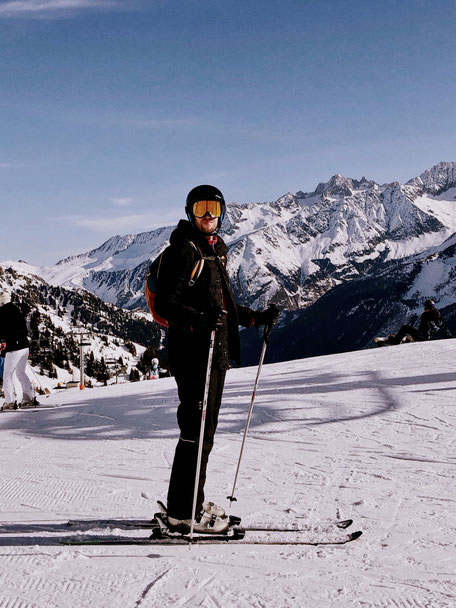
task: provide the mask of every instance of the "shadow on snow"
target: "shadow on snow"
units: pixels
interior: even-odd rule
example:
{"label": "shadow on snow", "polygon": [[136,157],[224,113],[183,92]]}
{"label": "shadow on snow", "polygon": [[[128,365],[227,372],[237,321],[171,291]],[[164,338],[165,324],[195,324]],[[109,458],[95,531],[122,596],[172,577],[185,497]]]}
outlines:
{"label": "shadow on snow", "polygon": [[[409,376],[390,379],[382,378],[376,371],[365,371],[352,376],[348,373],[319,374],[294,380],[286,373],[268,377],[265,373],[260,379],[250,427],[252,431],[275,433],[293,430],[298,432],[307,426],[346,422],[376,416],[400,408],[397,388],[454,381],[454,373],[443,373],[425,376]],[[0,414],[0,429],[16,430],[20,433],[61,440],[73,440],[164,439],[168,438],[177,439],[176,411],[178,402],[176,387],[165,387],[158,393],[156,384],[150,395],[140,391],[123,396],[110,395],[106,397],[89,398],[76,404],[57,407]],[[254,378],[252,373],[252,383],[227,381],[219,421],[219,433],[239,433],[243,431],[251,398]],[[337,393],[353,393],[351,401],[345,396],[337,400]]]}

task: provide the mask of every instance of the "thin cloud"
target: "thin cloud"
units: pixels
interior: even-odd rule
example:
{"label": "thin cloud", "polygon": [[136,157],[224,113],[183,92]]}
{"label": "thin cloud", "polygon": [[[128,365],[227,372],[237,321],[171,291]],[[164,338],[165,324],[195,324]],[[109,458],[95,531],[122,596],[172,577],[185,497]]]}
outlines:
{"label": "thin cloud", "polygon": [[4,169],[19,168],[29,167],[30,165],[16,163],[4,162],[0,162],[0,169]]}
{"label": "thin cloud", "polygon": [[70,11],[74,11],[86,9],[126,9],[125,1],[121,2],[118,0],[8,0],[0,5],[0,17],[12,17],[33,16],[31,17],[49,16],[53,17],[64,16]]}
{"label": "thin cloud", "polygon": [[114,206],[121,207],[128,207],[132,205],[134,201],[134,199],[129,197],[114,197],[116,198],[111,198],[111,202]]}
{"label": "thin cloud", "polygon": [[70,110],[66,108],[55,113],[51,105],[45,104],[38,108],[34,104],[33,109],[34,113],[47,117],[52,113],[54,119],[63,122],[84,126],[92,126],[98,128],[120,129],[155,130],[197,129],[200,130],[206,128],[205,124],[197,118],[189,118],[163,117],[155,118],[136,116],[129,114],[110,113],[109,111],[98,112],[94,107],[90,113],[82,113],[77,110]]}
{"label": "thin cloud", "polygon": [[153,129],[170,128],[172,129],[181,127],[184,128],[192,128],[197,127],[201,124],[199,121],[191,119],[145,119],[125,118],[116,121],[115,124],[125,127],[144,129]]}
{"label": "thin cloud", "polygon": [[166,225],[168,218],[164,215],[160,215],[156,214],[138,214],[113,217],[88,218],[81,216],[72,216],[60,217],[59,220],[67,224],[83,228],[92,232],[101,233],[116,234],[130,232],[141,232],[145,230],[149,230]]}

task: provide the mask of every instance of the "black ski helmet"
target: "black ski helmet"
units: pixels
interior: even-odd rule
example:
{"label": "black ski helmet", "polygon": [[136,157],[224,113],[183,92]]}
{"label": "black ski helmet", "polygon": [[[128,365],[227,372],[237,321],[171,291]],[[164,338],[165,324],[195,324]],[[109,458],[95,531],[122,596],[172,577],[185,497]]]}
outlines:
{"label": "black ski helmet", "polygon": [[193,214],[193,204],[198,201],[211,200],[219,201],[221,204],[222,210],[215,233],[217,232],[221,226],[226,210],[226,204],[222,192],[217,188],[211,185],[199,185],[191,190],[187,195],[185,208],[187,216],[192,225],[195,226],[195,218]]}
{"label": "black ski helmet", "polygon": [[427,299],[424,303],[424,309],[427,310],[431,310],[436,309],[436,307],[435,302],[431,299]]}

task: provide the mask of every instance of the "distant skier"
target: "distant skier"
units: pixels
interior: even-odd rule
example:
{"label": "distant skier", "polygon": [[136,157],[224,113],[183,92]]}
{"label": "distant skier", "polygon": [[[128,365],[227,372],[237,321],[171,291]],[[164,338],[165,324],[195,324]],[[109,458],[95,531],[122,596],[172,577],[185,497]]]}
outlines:
{"label": "distant skier", "polygon": [[[169,363],[177,384],[180,403],[177,413],[180,435],[175,453],[168,493],[168,524],[171,530],[188,533],[191,527],[191,521],[201,418],[201,409],[205,385],[211,330],[217,331],[210,379],[196,510],[196,517],[193,530],[199,533],[223,533],[229,528],[224,510],[204,500],[204,489],[208,459],[213,445],[226,371],[231,360],[240,361],[239,323],[246,327],[272,324],[278,318],[279,310],[273,305],[261,313],[235,304],[226,269],[228,248],[217,234],[225,213],[225,199],[218,189],[209,185],[201,185],[191,190],[187,197],[185,210],[189,221],[181,220],[170,238],[170,245],[165,251],[162,259],[155,302],[156,312],[169,322]],[[194,280],[190,279],[193,269],[203,255],[204,263],[200,276]]]}
{"label": "distant skier", "polygon": [[424,341],[432,339],[433,335],[440,330],[444,330],[448,337],[452,337],[441,314],[437,309],[433,299],[427,299],[424,304],[424,311],[421,315],[418,329],[408,324],[402,326],[396,334],[391,334],[386,338],[375,338],[376,344],[396,345],[410,337],[409,341]]}
{"label": "distant skier", "polygon": [[0,385],[4,384],[3,383],[3,377],[4,363],[5,353],[6,343],[4,342],[0,342]]}
{"label": "distant skier", "polygon": [[159,366],[159,362],[158,358],[153,358],[151,362],[151,379],[158,379],[160,370]]}
{"label": "distant skier", "polygon": [[11,295],[7,292],[1,292],[0,297],[0,337],[6,344],[3,377],[3,389],[5,400],[2,410],[14,409],[16,405],[16,396],[14,384],[14,375],[21,386],[22,392],[22,398],[19,407],[30,407],[36,404],[33,387],[25,371],[29,355],[29,344],[25,317],[17,306],[11,302]]}

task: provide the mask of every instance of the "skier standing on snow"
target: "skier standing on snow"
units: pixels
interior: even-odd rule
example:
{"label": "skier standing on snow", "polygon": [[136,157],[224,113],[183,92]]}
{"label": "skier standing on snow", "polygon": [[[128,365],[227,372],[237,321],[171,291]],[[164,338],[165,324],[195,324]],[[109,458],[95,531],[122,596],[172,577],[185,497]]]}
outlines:
{"label": "skier standing on snow", "polygon": [[3,376],[3,390],[5,397],[5,402],[2,408],[4,410],[16,408],[16,396],[14,384],[14,375],[22,387],[22,400],[18,406],[23,407],[30,407],[35,405],[34,390],[30,381],[25,371],[29,355],[29,344],[25,317],[17,306],[11,302],[11,295],[7,292],[1,292],[0,297],[0,336],[6,343]]}
{"label": "skier standing on snow", "polygon": [[[247,327],[273,324],[280,312],[274,305],[261,312],[235,304],[226,269],[228,247],[217,234],[225,213],[225,203],[222,193],[214,186],[202,185],[191,190],[186,199],[186,213],[189,221],[181,220],[170,238],[170,246],[164,251],[158,282],[158,291],[155,301],[155,310],[169,322],[168,342],[170,367],[176,380],[180,403],[177,412],[180,435],[174,458],[168,492],[168,523],[170,530],[188,533],[191,528],[191,521],[201,419],[201,410],[204,393],[211,331],[216,329],[216,336],[210,376],[195,520],[193,530],[200,533],[222,533],[229,529],[224,510],[212,503],[204,501],[204,489],[208,459],[213,445],[226,371],[231,360],[239,362],[240,354],[239,324]],[[204,258],[203,270],[197,280],[188,282],[201,254]]]}
{"label": "skier standing on snow", "polygon": [[439,330],[444,330],[450,338],[451,334],[447,328],[441,313],[437,309],[433,300],[427,299],[424,304],[424,311],[421,315],[418,329],[410,325],[403,325],[396,334],[390,334],[387,339],[388,344],[396,345],[401,343],[405,336],[410,336],[415,341],[424,341],[432,339],[432,335]]}

